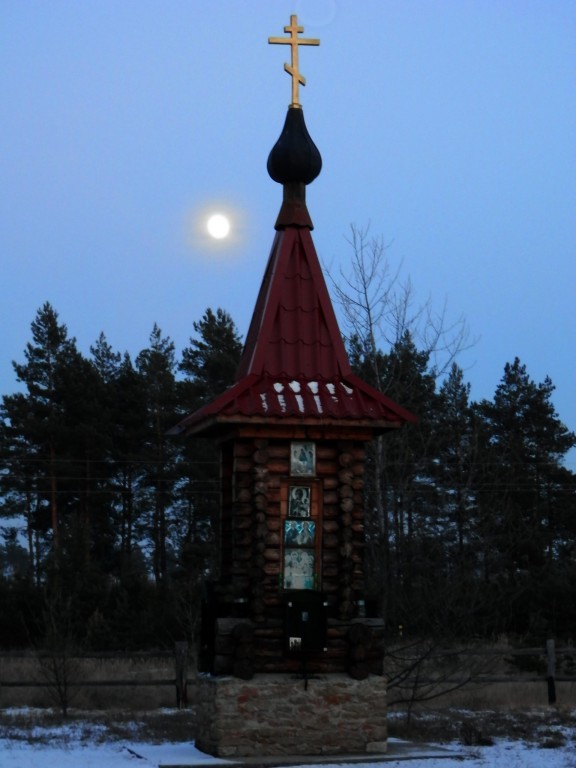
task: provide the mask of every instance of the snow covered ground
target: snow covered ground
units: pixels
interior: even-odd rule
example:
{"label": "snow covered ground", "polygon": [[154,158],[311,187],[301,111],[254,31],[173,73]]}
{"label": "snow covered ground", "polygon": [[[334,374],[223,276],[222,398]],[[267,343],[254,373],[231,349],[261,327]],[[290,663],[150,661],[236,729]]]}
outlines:
{"label": "snow covered ground", "polygon": [[[107,745],[90,746],[73,742],[38,746],[0,740],[0,765],[4,768],[129,768],[157,766],[215,765],[220,762],[201,754],[194,748],[193,743],[181,744],[152,745],[143,743],[114,743]],[[455,757],[454,766],[467,766],[471,768],[576,768],[576,754],[574,746],[551,750],[530,747],[517,742],[501,742],[494,746],[477,748],[473,754],[461,747],[452,748]],[[386,761],[385,766],[405,766],[411,768],[445,768],[453,762],[446,757],[438,758],[415,758]],[[370,768],[379,764],[362,763],[363,768]],[[333,768],[324,764],[323,768]]]}
{"label": "snow covered ground", "polygon": [[[27,737],[14,725],[0,725],[0,767],[5,768],[148,768],[152,766],[203,766],[232,765],[228,762],[212,758],[197,751],[192,743],[152,743],[142,736],[141,730],[135,729],[135,740],[107,733],[104,726],[95,724],[91,730],[72,721],[66,724],[27,726]],[[447,755],[440,757],[424,757],[426,750],[416,745],[402,761],[391,756],[383,765],[416,768],[445,768],[450,765],[474,768],[576,768],[576,733],[569,726],[563,730],[564,744],[552,748],[498,738],[492,746],[466,747],[455,743],[442,745],[454,758],[453,762]],[[370,768],[383,763],[361,763],[366,768]],[[323,764],[323,768],[332,768],[343,763]]]}

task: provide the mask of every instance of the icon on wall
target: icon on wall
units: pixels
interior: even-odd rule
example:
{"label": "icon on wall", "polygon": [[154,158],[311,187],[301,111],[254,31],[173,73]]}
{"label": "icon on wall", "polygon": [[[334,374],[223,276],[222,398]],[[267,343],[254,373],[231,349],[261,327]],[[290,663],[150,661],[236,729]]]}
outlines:
{"label": "icon on wall", "polygon": [[286,549],[284,555],[284,588],[289,589],[304,589],[309,590],[314,588],[314,565],[315,557],[314,552],[306,549]]}
{"label": "icon on wall", "polygon": [[291,444],[290,467],[291,475],[314,475],[316,462],[315,451],[315,444],[312,442],[294,442]]}
{"label": "icon on wall", "polygon": [[286,547],[297,546],[309,547],[314,546],[315,542],[316,523],[312,520],[284,520],[284,543]]}
{"label": "icon on wall", "polygon": [[311,510],[311,490],[309,486],[291,486],[289,490],[289,494],[288,517],[309,517]]}

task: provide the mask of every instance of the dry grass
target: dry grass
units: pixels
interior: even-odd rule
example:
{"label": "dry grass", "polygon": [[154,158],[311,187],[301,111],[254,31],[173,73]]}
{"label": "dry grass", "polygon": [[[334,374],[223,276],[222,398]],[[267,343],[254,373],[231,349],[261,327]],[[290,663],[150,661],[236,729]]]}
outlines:
{"label": "dry grass", "polygon": [[[0,738],[36,744],[65,744],[72,741],[91,745],[122,741],[157,743],[188,742],[195,739],[195,710],[160,709],[142,712],[128,711],[91,711],[72,710],[65,721],[56,710],[23,708],[0,710]],[[412,713],[409,719],[404,711],[390,711],[389,724],[389,736],[415,741],[438,743],[460,742],[468,746],[484,746],[492,744],[497,739],[516,740],[551,749],[559,748],[576,739],[576,713],[552,708],[542,708],[519,712],[473,711],[461,709],[423,710]]]}
{"label": "dry grass", "polygon": [[185,742],[193,740],[195,736],[195,715],[193,710],[172,710],[166,709],[144,712],[110,711],[90,712],[71,710],[68,718],[64,720],[55,709],[18,709],[0,710],[0,737],[14,741],[22,741],[33,744],[60,743],[64,744],[71,739],[80,743],[98,744],[126,740],[152,743]]}
{"label": "dry grass", "polygon": [[576,738],[576,713],[572,711],[564,711],[550,707],[519,712],[473,711],[460,709],[438,710],[423,710],[411,713],[409,718],[406,712],[396,711],[390,713],[389,722],[389,735],[416,741],[426,741],[439,743],[460,742],[467,746],[486,746],[494,743],[495,739],[505,739],[524,742],[552,749],[563,746]]}

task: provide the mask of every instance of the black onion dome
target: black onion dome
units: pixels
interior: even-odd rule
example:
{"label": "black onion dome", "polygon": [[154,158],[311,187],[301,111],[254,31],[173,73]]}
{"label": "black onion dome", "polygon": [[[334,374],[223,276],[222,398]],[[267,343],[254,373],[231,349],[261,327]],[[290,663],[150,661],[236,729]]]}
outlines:
{"label": "black onion dome", "polygon": [[303,110],[299,107],[289,107],[282,133],[270,153],[267,162],[267,170],[273,180],[284,185],[294,183],[309,184],[319,175],[322,165],[320,152],[312,140],[305,125]]}

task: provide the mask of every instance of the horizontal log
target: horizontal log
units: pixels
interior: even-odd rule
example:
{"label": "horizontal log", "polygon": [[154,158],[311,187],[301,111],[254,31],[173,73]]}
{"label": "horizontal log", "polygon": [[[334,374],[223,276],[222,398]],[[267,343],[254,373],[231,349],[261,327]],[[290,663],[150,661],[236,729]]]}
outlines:
{"label": "horizontal log", "polygon": [[289,475],[290,463],[288,459],[277,458],[271,457],[266,467],[271,474]]}
{"label": "horizontal log", "polygon": [[351,587],[353,575],[352,575],[354,564],[352,560],[342,557],[341,560],[339,570],[339,581],[341,587]]}
{"label": "horizontal log", "polygon": [[241,565],[246,562],[250,560],[252,555],[252,547],[239,547],[235,548],[234,552],[233,563],[233,570],[235,569],[237,564]]}
{"label": "horizontal log", "polygon": [[236,488],[252,488],[253,480],[251,473],[236,473],[234,480],[234,484]]}
{"label": "horizontal log", "polygon": [[268,513],[266,516],[266,524],[269,531],[280,531],[282,527],[282,521],[279,513],[275,515],[271,514],[270,507],[267,511]]}
{"label": "horizontal log", "polygon": [[282,478],[277,475],[269,475],[266,481],[268,489],[268,495],[276,499],[278,494],[281,486]]}
{"label": "horizontal log", "polygon": [[350,485],[341,485],[338,489],[338,495],[340,499],[348,499],[349,497],[351,500],[354,496],[354,491]]}
{"label": "horizontal log", "polygon": [[269,621],[265,627],[259,627],[255,628],[255,637],[258,643],[264,643],[269,640],[279,639],[283,638],[283,631],[284,633],[283,625],[274,626],[273,627]]}
{"label": "horizontal log", "polygon": [[322,542],[324,549],[334,549],[338,547],[339,543],[339,538],[337,534],[325,533],[322,538]]}
{"label": "horizontal log", "polygon": [[263,600],[259,598],[256,598],[250,601],[250,608],[254,616],[263,616],[265,612],[265,605]]}
{"label": "horizontal log", "polygon": [[257,539],[264,539],[268,534],[269,530],[266,522],[261,522],[256,525],[255,534]]}
{"label": "horizontal log", "polygon": [[252,496],[252,491],[248,488],[241,488],[238,492],[236,497],[236,501],[240,503],[249,504],[251,500]]}
{"label": "horizontal log", "polygon": [[238,645],[244,645],[252,643],[254,636],[254,627],[249,622],[241,621],[233,625],[230,630],[230,635],[233,641]]}
{"label": "horizontal log", "polygon": [[266,544],[270,547],[280,548],[282,541],[280,533],[276,531],[272,532],[268,531],[265,537]]}
{"label": "horizontal log", "polygon": [[342,510],[342,514],[340,516],[340,521],[343,527],[347,527],[351,526],[353,522],[353,518],[349,510]]}
{"label": "horizontal log", "polygon": [[338,451],[335,445],[331,444],[318,444],[316,447],[316,455],[318,459],[329,459],[336,460]]}
{"label": "horizontal log", "polygon": [[338,465],[337,461],[333,460],[317,460],[316,465],[316,475],[320,477],[332,477],[337,475],[338,469]]}
{"label": "horizontal log", "polygon": [[243,529],[245,530],[238,531],[235,536],[234,539],[235,546],[243,547],[250,546],[252,542],[253,538],[252,531],[251,529]]}
{"label": "horizontal log", "polygon": [[278,583],[275,579],[274,585],[274,589],[273,593],[265,595],[264,601],[269,610],[273,610],[282,607],[283,609],[283,602],[280,597],[278,593],[277,586]]}
{"label": "horizontal log", "polygon": [[260,465],[264,464],[264,465],[268,463],[270,456],[270,452],[266,449],[262,449],[255,451],[253,455],[253,459],[255,463]]}
{"label": "horizontal log", "polygon": [[347,485],[351,485],[354,479],[354,474],[350,468],[343,468],[338,473],[338,479],[341,484]]}
{"label": "horizontal log", "polygon": [[254,447],[251,441],[235,441],[233,445],[233,455],[235,458],[244,457],[250,457],[254,451]]}
{"label": "horizontal log", "polygon": [[354,458],[354,456],[348,451],[340,453],[338,460],[341,467],[348,467],[352,465]]}
{"label": "horizontal log", "polygon": [[351,623],[348,632],[348,637],[352,645],[361,645],[368,648],[371,644],[373,639],[374,633],[373,627],[358,621]]}
{"label": "horizontal log", "polygon": [[359,644],[354,646],[350,650],[350,659],[354,662],[363,662],[367,660],[368,656],[368,649],[363,645]]}
{"label": "horizontal log", "polygon": [[343,498],[340,502],[339,506],[342,511],[346,513],[351,513],[355,506],[353,498],[347,497],[349,498]]}
{"label": "horizontal log", "polygon": [[[345,603],[349,603],[355,607],[354,600],[354,594],[351,586],[342,585],[341,592],[340,591],[342,602]],[[351,615],[355,615],[356,611],[354,609],[354,613]]]}
{"label": "horizontal log", "polygon": [[277,562],[266,562],[264,566],[264,573],[268,576],[278,576],[280,572],[280,565],[279,561]]}
{"label": "horizontal log", "polygon": [[322,526],[324,533],[336,533],[339,529],[339,525],[337,520],[324,520]]}
{"label": "horizontal log", "polygon": [[253,502],[255,509],[260,510],[266,510],[268,503],[267,497],[263,494],[255,494],[254,497]]}
{"label": "horizontal log", "polygon": [[328,626],[327,631],[327,636],[330,643],[335,643],[339,642],[345,644],[347,648],[348,642],[347,638],[348,630],[348,624],[340,623],[337,625]]}
{"label": "horizontal log", "polygon": [[339,615],[343,618],[350,618],[356,614],[356,608],[353,602],[349,601],[343,601],[339,604],[338,609]]}
{"label": "horizontal log", "polygon": [[271,457],[284,459],[289,461],[290,453],[290,444],[287,442],[271,442],[268,446],[268,450]]}

